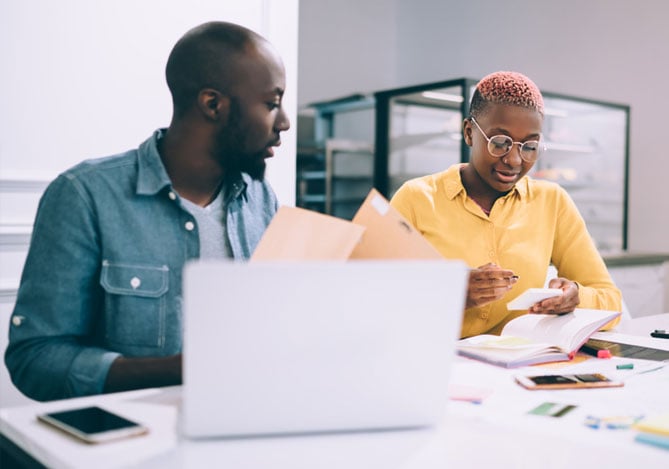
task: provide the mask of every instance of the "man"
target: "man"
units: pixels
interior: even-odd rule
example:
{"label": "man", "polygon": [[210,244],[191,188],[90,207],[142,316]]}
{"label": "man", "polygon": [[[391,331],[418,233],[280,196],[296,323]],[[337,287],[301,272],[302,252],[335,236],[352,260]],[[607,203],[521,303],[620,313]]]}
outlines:
{"label": "man", "polygon": [[[173,101],[173,115],[169,128],[158,130],[136,149],[116,156],[83,162],[58,177],[45,191],[39,206],[30,247],[10,325],[10,340],[4,359],[16,386],[31,399],[46,400],[181,383],[181,294],[182,268],[187,260],[202,257],[249,258],[278,207],[275,193],[264,179],[265,159],[273,156],[273,147],[280,145],[280,134],[290,126],[282,104],[286,76],[280,57],[266,40],[243,26],[213,21],[190,30],[175,45],[166,64],[166,77]],[[219,297],[225,302],[224,284]]]}

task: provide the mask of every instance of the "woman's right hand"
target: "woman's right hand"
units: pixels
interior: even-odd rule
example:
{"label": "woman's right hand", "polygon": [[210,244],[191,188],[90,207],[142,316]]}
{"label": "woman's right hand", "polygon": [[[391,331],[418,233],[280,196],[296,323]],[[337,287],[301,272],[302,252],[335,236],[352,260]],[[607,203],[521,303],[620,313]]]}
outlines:
{"label": "woman's right hand", "polygon": [[466,308],[481,306],[500,299],[509,291],[518,280],[518,276],[515,275],[513,271],[507,269],[503,269],[495,264],[489,263],[470,271],[469,278],[467,295]]}

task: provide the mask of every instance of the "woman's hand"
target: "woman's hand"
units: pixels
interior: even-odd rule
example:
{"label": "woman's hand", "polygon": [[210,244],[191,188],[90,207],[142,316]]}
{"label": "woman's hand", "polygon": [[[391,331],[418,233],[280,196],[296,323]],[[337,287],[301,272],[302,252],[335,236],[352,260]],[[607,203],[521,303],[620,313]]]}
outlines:
{"label": "woman's hand", "polygon": [[559,314],[573,312],[580,302],[579,297],[578,285],[574,282],[565,278],[553,278],[548,285],[549,288],[558,288],[562,290],[563,295],[543,300],[530,307],[528,312],[538,314]]}
{"label": "woman's hand", "polygon": [[503,269],[495,264],[490,263],[470,271],[467,295],[466,308],[484,305],[500,299],[507,293],[518,280],[518,278],[512,270]]}

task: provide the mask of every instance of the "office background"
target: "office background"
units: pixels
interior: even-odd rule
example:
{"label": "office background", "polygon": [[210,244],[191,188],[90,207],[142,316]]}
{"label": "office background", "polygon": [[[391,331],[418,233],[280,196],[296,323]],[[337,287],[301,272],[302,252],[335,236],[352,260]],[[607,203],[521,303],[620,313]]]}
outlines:
{"label": "office background", "polygon": [[[461,77],[479,78],[494,70],[513,69],[527,73],[546,91],[631,105],[628,250],[669,254],[669,199],[663,192],[669,167],[664,148],[667,96],[665,88],[669,57],[661,50],[669,41],[666,25],[669,7],[663,0],[564,0],[559,2],[523,0],[470,0],[464,3],[447,0],[242,0],[229,1],[125,0],[91,2],[86,0],[9,0],[0,4],[0,61],[4,67],[0,79],[0,347],[4,352],[8,321],[38,197],[48,181],[59,172],[87,157],[110,155],[137,146],[156,127],[168,125],[172,107],[163,75],[165,59],[175,41],[189,28],[206,20],[219,19],[241,22],[267,36],[277,46],[286,63],[288,86],[284,102],[294,122],[275,158],[269,162],[268,176],[283,204],[292,205],[295,199],[295,145],[297,108],[312,102],[365,92]],[[3,365],[0,371],[0,406],[6,405],[8,378]]]}
{"label": "office background", "polygon": [[628,245],[630,251],[669,252],[669,198],[664,195],[669,166],[663,147],[669,104],[665,78],[669,72],[669,55],[661,52],[663,45],[669,44],[669,4],[661,0],[570,0],[558,1],[510,0],[470,0],[463,2],[444,0],[304,0],[300,3],[298,81],[298,105],[303,106],[309,103],[348,95],[464,77],[478,78],[497,70],[518,70],[531,77],[542,90],[598,100],[631,105],[630,143]]}

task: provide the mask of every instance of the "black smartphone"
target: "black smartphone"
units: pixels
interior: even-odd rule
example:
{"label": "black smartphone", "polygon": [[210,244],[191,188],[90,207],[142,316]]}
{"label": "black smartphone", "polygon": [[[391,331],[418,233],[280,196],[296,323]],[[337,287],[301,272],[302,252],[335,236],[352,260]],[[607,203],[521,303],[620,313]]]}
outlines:
{"label": "black smartphone", "polygon": [[96,406],[92,406],[63,411],[41,414],[37,416],[38,420],[57,428],[88,443],[99,443],[147,433],[148,428],[138,423]]}
{"label": "black smartphone", "polygon": [[599,373],[592,374],[553,375],[525,376],[516,376],[515,379],[520,385],[530,390],[549,389],[574,389],[593,388],[616,387],[624,386],[622,381],[614,381]]}

